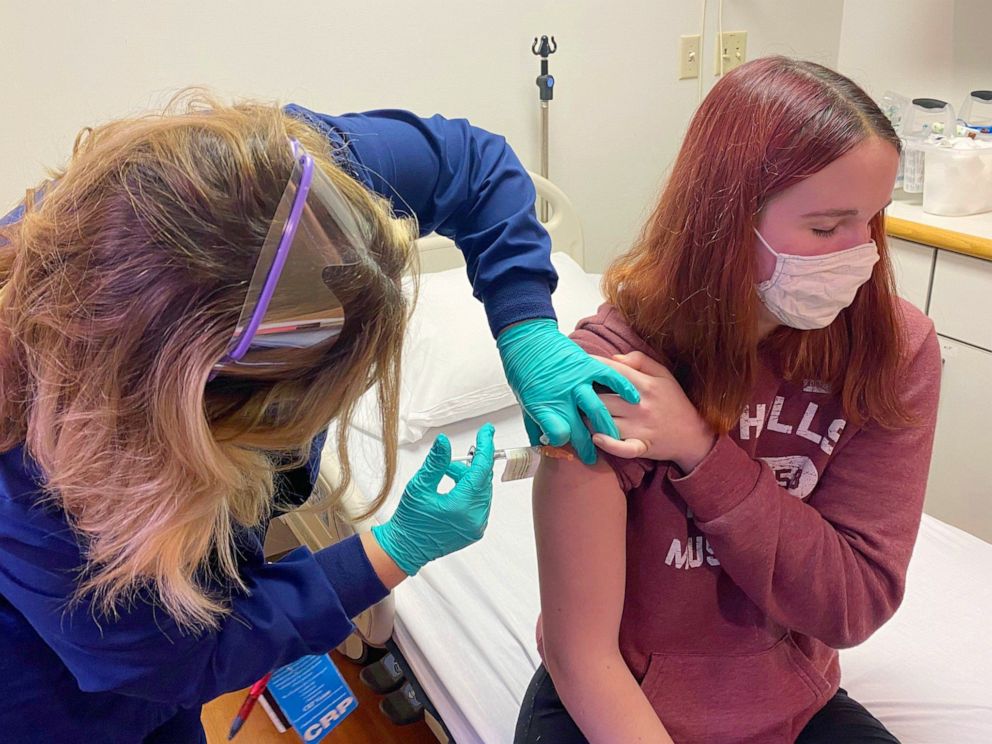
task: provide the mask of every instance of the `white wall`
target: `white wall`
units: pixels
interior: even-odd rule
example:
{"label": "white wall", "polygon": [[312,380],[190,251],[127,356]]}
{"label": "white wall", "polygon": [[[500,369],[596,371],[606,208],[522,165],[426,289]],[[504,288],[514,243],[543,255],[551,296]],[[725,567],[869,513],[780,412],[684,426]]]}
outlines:
{"label": "white wall", "polygon": [[[4,82],[2,135],[0,139],[0,209],[12,203],[51,166],[64,161],[78,128],[161,104],[174,89],[201,83],[223,94],[293,101],[330,113],[388,106],[469,118],[473,123],[505,134],[529,168],[538,166],[537,60],[528,49],[535,34],[554,33],[561,47],[550,67],[558,82],[551,120],[551,176],[571,195],[584,219],[589,269],[599,269],[633,239],[672,159],[696,101],[696,81],[676,80],[678,36],[699,31],[701,1],[631,0],[621,3],[590,0],[556,3],[551,0],[376,2],[298,0],[293,3],[224,0],[39,2],[0,1],[0,72]],[[775,52],[805,56],[830,65],[836,64],[844,0],[806,0],[786,4],[773,0],[725,0],[724,29],[749,32],[749,57]],[[711,0],[703,60],[706,85],[712,84],[717,0]]]}
{"label": "white wall", "polygon": [[990,33],[992,29],[992,3],[988,0],[957,0],[956,4],[954,24],[953,78],[954,92],[953,103],[957,108],[971,90],[982,89],[992,89],[992,71]]}
{"label": "white wall", "polygon": [[947,100],[957,111],[969,90],[992,87],[992,66],[989,62],[989,30],[992,26],[992,2],[983,0],[845,0],[837,68],[863,85],[871,96],[878,98],[888,89],[910,97],[934,97]]}
{"label": "white wall", "polygon": [[888,89],[913,97],[931,96],[935,97],[948,96],[953,64],[952,45],[955,0],[845,0],[839,48],[838,69],[864,87],[868,93],[877,99]]}

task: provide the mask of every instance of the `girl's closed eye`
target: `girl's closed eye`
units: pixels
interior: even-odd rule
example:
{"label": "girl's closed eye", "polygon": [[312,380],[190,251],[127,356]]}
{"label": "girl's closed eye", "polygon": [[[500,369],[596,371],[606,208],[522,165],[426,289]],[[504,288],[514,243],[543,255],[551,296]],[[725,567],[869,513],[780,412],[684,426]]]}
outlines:
{"label": "girl's closed eye", "polygon": [[832,236],[836,231],[837,227],[835,226],[828,229],[824,229],[812,228],[812,232],[819,237],[823,237],[824,238]]}

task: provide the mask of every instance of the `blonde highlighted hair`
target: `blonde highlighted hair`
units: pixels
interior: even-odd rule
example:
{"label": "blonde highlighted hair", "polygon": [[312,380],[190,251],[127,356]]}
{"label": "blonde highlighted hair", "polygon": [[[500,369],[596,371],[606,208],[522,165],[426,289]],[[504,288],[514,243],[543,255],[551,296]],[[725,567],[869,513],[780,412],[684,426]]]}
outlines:
{"label": "blonde highlighted hair", "polygon": [[[338,494],[350,480],[345,435],[357,399],[377,382],[387,456],[383,488],[369,510],[379,506],[394,478],[400,351],[410,307],[401,285],[413,259],[414,224],[393,218],[390,207],[337,166],[328,139],[275,106],[253,103],[222,105],[199,92],[187,92],[160,113],[118,121],[80,133],[69,162],[37,204],[29,191],[24,219],[0,231],[0,451],[23,444],[43,471],[47,496],[65,512],[78,534],[86,561],[76,597],[92,600],[94,610],[111,617],[141,589],[149,587],[173,618],[185,628],[215,627],[228,608],[227,595],[206,590],[208,576],[234,591],[243,590],[234,549],[234,529],[260,524],[278,499],[274,486],[276,468],[303,462],[313,438],[333,419],[340,423],[337,447],[343,472]],[[247,377],[224,376],[208,383],[208,375],[229,344],[263,240],[294,165],[288,139],[297,138],[346,198],[365,234],[369,259],[343,273],[333,288],[348,310],[345,326],[336,344],[287,354],[285,367]]]}

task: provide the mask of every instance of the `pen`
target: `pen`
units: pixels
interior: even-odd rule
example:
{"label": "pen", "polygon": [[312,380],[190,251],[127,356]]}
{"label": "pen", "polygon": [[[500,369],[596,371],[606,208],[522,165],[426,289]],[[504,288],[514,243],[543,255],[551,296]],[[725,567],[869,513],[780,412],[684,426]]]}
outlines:
{"label": "pen", "polygon": [[235,737],[241,728],[258,699],[264,691],[271,676],[271,671],[256,682],[250,689],[248,694],[233,721],[227,737],[229,741]]}

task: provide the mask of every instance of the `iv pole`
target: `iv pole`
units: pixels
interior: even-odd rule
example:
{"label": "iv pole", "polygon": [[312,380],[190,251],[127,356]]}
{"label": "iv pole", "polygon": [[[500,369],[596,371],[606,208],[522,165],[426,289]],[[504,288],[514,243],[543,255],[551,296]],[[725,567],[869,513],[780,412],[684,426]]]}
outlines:
{"label": "iv pole", "polygon": [[[549,174],[549,104],[553,98],[554,78],[548,73],[548,57],[557,51],[557,44],[554,37],[544,35],[538,40],[535,36],[532,47],[532,53],[541,57],[541,74],[535,81],[539,89],[539,96],[541,111],[541,156],[540,175],[547,179]],[[548,204],[544,199],[540,199],[540,218],[542,222],[548,222]]]}

